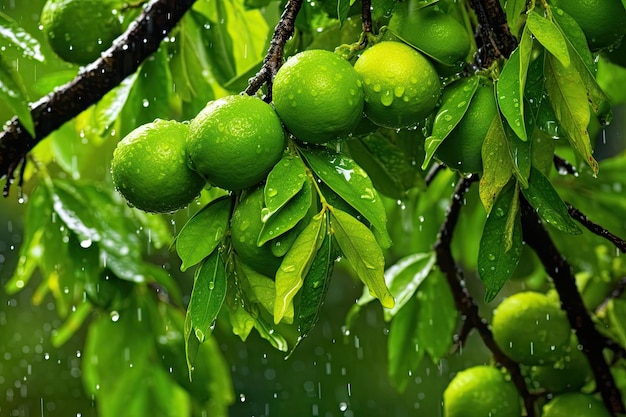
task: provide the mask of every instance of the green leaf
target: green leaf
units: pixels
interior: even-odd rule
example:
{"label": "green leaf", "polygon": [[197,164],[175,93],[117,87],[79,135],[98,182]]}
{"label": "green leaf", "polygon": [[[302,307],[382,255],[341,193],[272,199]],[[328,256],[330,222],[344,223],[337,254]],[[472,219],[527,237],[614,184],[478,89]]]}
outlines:
{"label": "green leaf", "polygon": [[311,182],[307,182],[297,195],[284,206],[276,213],[270,217],[266,219],[259,236],[257,244],[260,246],[271,240],[283,235],[293,229],[307,214],[313,203],[313,195]]}
{"label": "green leaf", "polygon": [[255,324],[255,328],[261,337],[269,341],[272,346],[276,349],[283,352],[287,352],[289,348],[287,340],[279,333],[273,323],[267,321],[263,316],[258,316]]}
{"label": "green leaf", "polygon": [[66,182],[57,180],[50,186],[49,191],[52,201],[53,210],[68,228],[77,235],[77,237],[87,245],[101,240],[101,235],[99,231],[90,206],[80,195],[78,189],[74,186]]}
{"label": "green leaf", "polygon": [[382,251],[372,233],[364,224],[348,214],[334,207],[331,212],[331,225],[332,233],[341,251],[356,273],[358,277],[368,288],[372,296],[377,297],[384,308],[393,308],[395,303],[394,299],[385,282],[384,275],[384,260]]}
{"label": "green leaf", "polygon": [[184,328],[186,341],[192,332],[201,343],[205,341],[210,335],[213,329],[214,323],[220,311],[225,298],[227,289],[225,268],[219,252],[215,251],[209,256],[205,260],[197,270],[194,279],[194,284],[186,314]]}
{"label": "green leaf", "polygon": [[598,164],[592,155],[591,143],[587,129],[590,119],[590,112],[585,87],[575,65],[566,68],[557,60],[549,56],[546,58],[544,70],[546,79],[545,84],[547,92],[555,114],[559,122],[560,127],[564,130],[571,145],[591,168],[595,176],[598,170]]}
{"label": "green leaf", "polygon": [[0,100],[4,101],[11,111],[15,114],[31,136],[35,136],[34,124],[28,103],[26,90],[19,74],[10,64],[0,57]]}
{"label": "green leaf", "polygon": [[180,269],[184,271],[188,268],[198,263],[213,252],[218,246],[224,237],[228,224],[231,206],[231,199],[227,196],[212,201],[190,218],[181,230],[176,239],[176,250],[182,261]]}
{"label": "green leaf", "polygon": [[570,64],[570,58],[567,45],[564,36],[554,22],[544,17],[534,10],[527,15],[527,26],[539,42],[541,44],[555,57],[559,60],[564,67],[568,67]]}
{"label": "green leaf", "polygon": [[[546,81],[544,73],[546,51],[541,51],[536,59],[532,61],[529,68],[525,94],[528,112],[525,113],[534,121],[535,128],[543,135],[551,139],[556,139],[560,137],[561,132],[558,126],[557,118],[551,106],[546,89]],[[548,159],[553,160],[552,154],[550,154]]]}
{"label": "green leaf", "polygon": [[485,302],[491,302],[514,272],[520,257],[522,244],[521,223],[517,188],[513,180],[500,192],[486,221],[480,241],[478,260],[478,272],[485,287]]}
{"label": "green leaf", "polygon": [[394,317],[415,293],[433,269],[436,259],[434,251],[427,253],[418,253],[410,255],[401,259],[385,271],[385,279],[392,295],[393,294],[396,301],[394,307],[384,312],[386,321]]}
{"label": "green leaf", "polygon": [[434,269],[417,289],[416,298],[419,305],[416,335],[421,347],[426,351],[434,363],[438,363],[449,351],[453,341],[453,337],[456,326],[458,314],[452,294],[444,276],[439,270]]}
{"label": "green leaf", "polygon": [[317,150],[301,150],[312,169],[319,178],[352,207],[358,211],[373,227],[376,239],[381,247],[386,248],[390,247],[391,240],[387,230],[387,223],[386,212],[381,199],[366,172],[351,159],[344,155],[327,150],[315,149]]}
{"label": "green leaf", "polygon": [[229,314],[229,319],[233,333],[239,337],[242,341],[246,341],[247,338],[255,325],[256,319],[248,310],[246,303],[245,295],[238,281],[234,279],[234,274],[230,273],[227,280],[227,292],[225,301]]}
{"label": "green leaf", "polygon": [[286,155],[274,166],[268,175],[264,189],[265,207],[262,212],[263,218],[268,218],[274,214],[296,196],[303,186],[307,178],[306,172],[306,168],[301,158],[297,155]]}
{"label": "green leaf", "polygon": [[612,118],[611,109],[611,103],[608,96],[600,86],[596,80],[596,63],[590,50],[584,33],[576,21],[571,17],[565,13],[559,13],[560,9],[554,8],[556,11],[553,15],[558,26],[562,32],[568,44],[570,54],[572,61],[583,81],[588,95],[588,99],[594,112],[598,117],[602,124],[608,124]]}
{"label": "green leaf", "polygon": [[611,299],[607,306],[606,313],[608,320],[609,328],[608,330],[622,347],[626,347],[626,329],[624,325],[626,318],[626,301],[619,299]]}
{"label": "green leaf", "polygon": [[55,348],[59,348],[77,332],[85,321],[89,316],[92,310],[92,304],[85,302],[80,304],[71,312],[69,316],[62,325],[52,336],[52,343]]}
{"label": "green leaf", "polygon": [[334,267],[334,262],[332,240],[328,235],[326,235],[312,263],[309,271],[304,280],[301,291],[300,302],[298,308],[298,330],[301,337],[305,337],[318,321],[319,315],[319,311],[325,299]]}
{"label": "green leaf", "polygon": [[510,28],[514,31],[519,27],[522,13],[526,10],[526,0],[512,0],[505,2],[505,11],[507,22]]}
{"label": "green leaf", "polygon": [[496,84],[497,92],[497,99],[500,110],[517,136],[521,139],[527,141],[527,133],[525,128],[524,115],[524,101],[523,97],[532,47],[532,40],[527,30],[525,30],[518,47],[511,54],[504,66]]}
{"label": "green leaf", "polygon": [[401,392],[405,390],[410,380],[411,373],[417,369],[421,362],[426,351],[421,347],[418,337],[419,303],[415,297],[411,297],[405,305],[400,309],[391,322],[387,344],[388,366],[388,373],[391,381],[397,390]]}
{"label": "green leaf", "polygon": [[571,234],[578,234],[582,233],[579,227],[570,216],[567,207],[558,194],[548,179],[537,170],[533,168],[532,170],[528,188],[522,190],[523,195],[536,210],[541,219],[561,231]]}
{"label": "green leaf", "polygon": [[285,256],[276,274],[275,280],[276,286],[276,299],[274,305],[274,323],[279,323],[292,303],[296,293],[300,290],[327,232],[326,222],[327,222],[326,212],[322,211],[312,218],[309,224],[296,239],[291,248]]}
{"label": "green leaf", "polygon": [[480,198],[487,213],[490,213],[493,205],[499,193],[506,185],[509,181],[513,173],[513,165],[507,144],[508,140],[500,117],[496,115],[488,131],[483,144],[483,174],[480,180],[479,189]]}
{"label": "green leaf", "polygon": [[15,20],[5,14],[0,12],[0,45],[3,51],[7,48],[13,48],[19,51],[21,57],[32,59],[43,63],[45,59],[41,51],[41,46],[37,39],[32,36],[22,28],[19,25]]}
{"label": "green leaf", "polygon": [[470,104],[470,102],[479,84],[479,76],[463,77],[445,88],[442,99],[442,103],[436,115],[432,130],[431,136],[427,137],[425,141],[425,158],[421,168],[426,169],[437,149],[441,143],[461,120],[465,114]]}

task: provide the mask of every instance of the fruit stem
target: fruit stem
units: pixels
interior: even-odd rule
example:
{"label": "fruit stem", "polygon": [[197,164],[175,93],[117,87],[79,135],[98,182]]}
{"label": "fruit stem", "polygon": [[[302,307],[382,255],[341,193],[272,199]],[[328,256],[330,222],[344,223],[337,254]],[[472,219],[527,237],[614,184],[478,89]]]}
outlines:
{"label": "fruit stem", "polygon": [[285,44],[293,35],[295,28],[295,20],[302,6],[303,0],[289,0],[284,9],[279,21],[275,27],[268,51],[263,61],[262,67],[253,78],[251,78],[245,91],[246,94],[253,95],[260,89],[263,84],[267,84],[267,93],[265,100],[270,103],[272,96],[272,82],[276,73],[282,64]]}
{"label": "fruit stem", "polygon": [[553,281],[561,302],[561,307],[566,313],[571,326],[575,332],[593,371],[597,387],[607,408],[613,413],[622,413],[626,412],[620,392],[616,386],[615,381],[603,354],[603,350],[606,346],[605,339],[597,330],[593,321],[586,309],[581,296],[577,289],[575,278],[569,264],[556,247],[551,237],[532,206],[520,195],[522,210],[522,228],[524,241],[534,250],[544,266],[545,271],[549,274]]}
{"label": "fruit stem", "polygon": [[[484,344],[492,353],[495,360],[506,368],[510,374],[512,381],[523,399],[527,417],[536,417],[534,403],[535,399],[529,392],[518,363],[509,358],[496,343],[486,320],[480,316],[477,305],[464,283],[462,273],[456,264],[453,257],[451,247],[453,232],[456,225],[463,202],[463,196],[469,189],[470,185],[478,180],[478,176],[473,175],[467,178],[461,178],[455,188],[448,211],[439,231],[438,238],[434,245],[436,256],[436,263],[445,276],[454,298],[457,308],[465,320],[461,330],[463,338],[467,336],[471,328],[476,328]],[[464,339],[459,339],[459,343],[464,343]]]}

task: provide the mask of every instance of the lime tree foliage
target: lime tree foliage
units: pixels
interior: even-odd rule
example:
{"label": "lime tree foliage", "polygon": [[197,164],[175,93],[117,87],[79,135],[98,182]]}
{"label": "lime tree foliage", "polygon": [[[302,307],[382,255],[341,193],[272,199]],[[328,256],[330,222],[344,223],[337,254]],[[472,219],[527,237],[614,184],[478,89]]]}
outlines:
{"label": "lime tree foliage", "polygon": [[[625,265],[618,252],[625,252],[626,154],[622,149],[600,158],[594,152],[600,132],[611,122],[614,107],[626,103],[624,58],[626,11],[622,0],[570,1],[335,0],[331,1],[211,0],[168,2],[49,0],[42,14],[43,39],[25,32],[10,16],[0,15],[0,80],[2,101],[15,115],[0,135],[0,165],[6,178],[5,195],[16,178],[25,198],[24,233],[16,269],[5,285],[9,294],[36,285],[34,303],[51,296],[65,321],[52,340],[59,347],[82,326],[88,327],[82,377],[102,416],[173,415],[226,415],[234,396],[229,370],[213,332],[217,325],[245,340],[254,331],[288,356],[314,328],[330,284],[336,264],[363,285],[363,294],[345,320],[350,327],[366,304],[378,300],[388,324],[388,377],[401,392],[423,359],[439,362],[476,331],[493,355],[493,362],[460,372],[443,395],[445,416],[462,416],[467,409],[484,410],[485,416],[556,415],[584,403],[606,416],[625,411],[621,394],[626,394],[626,301],[623,297]],[[37,102],[14,65],[19,60],[66,60],[68,69],[43,75],[37,88],[46,95]],[[465,283],[477,278],[486,303],[492,303],[511,279],[533,289],[504,299],[494,312],[493,327],[482,317]],[[95,39],[75,35],[98,30],[103,32]]]}

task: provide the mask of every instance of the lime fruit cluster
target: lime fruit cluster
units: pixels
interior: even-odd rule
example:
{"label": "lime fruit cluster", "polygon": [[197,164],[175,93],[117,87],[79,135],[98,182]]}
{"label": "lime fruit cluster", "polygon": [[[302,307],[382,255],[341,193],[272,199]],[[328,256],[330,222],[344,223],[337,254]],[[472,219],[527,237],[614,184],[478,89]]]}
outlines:
{"label": "lime fruit cluster", "polygon": [[444,417],[488,416],[493,417],[519,417],[521,413],[520,399],[516,388],[505,376],[501,371],[494,367],[485,365],[481,365],[466,369],[456,374],[444,391],[443,398]]}
{"label": "lime fruit cluster", "polygon": [[447,65],[454,65],[468,56],[471,46],[471,39],[465,27],[450,14],[441,10],[437,4],[423,7],[423,3],[416,0],[397,2],[389,22],[389,28],[394,34],[407,43],[440,63]]}
{"label": "lime fruit cluster", "polygon": [[543,293],[524,291],[508,297],[495,309],[492,324],[493,338],[505,354],[515,361],[527,365],[546,365],[555,363],[565,356],[570,343],[571,329],[565,313],[561,310],[557,302]]}
{"label": "lime fruit cluster", "polygon": [[196,172],[190,169],[187,163],[186,140],[188,133],[188,125],[174,121],[158,119],[151,123],[145,124],[135,129],[119,142],[114,152],[111,167],[112,180],[117,190],[131,205],[148,212],[173,212],[189,204],[200,192],[206,182]]}
{"label": "lime fruit cluster", "polygon": [[402,128],[415,126],[427,116],[432,113],[436,106],[442,90],[441,82],[435,69],[429,60],[413,48],[401,42],[391,41],[383,41],[365,50],[357,60],[354,67],[357,73],[362,77],[365,94],[365,104],[364,111],[366,116],[377,125],[390,128]]}
{"label": "lime fruit cluster", "polygon": [[470,102],[468,109],[461,120],[437,148],[435,156],[449,168],[465,173],[478,173],[482,171],[482,145],[494,119],[497,115],[498,111],[493,84],[491,81],[486,80],[479,85]]}
{"label": "lime fruit cluster", "polygon": [[571,16],[578,23],[585,34],[590,49],[595,50],[609,47],[618,43],[626,34],[626,9],[620,0],[550,0],[550,4],[559,8]]}
{"label": "lime fruit cluster", "polygon": [[113,3],[107,0],[48,0],[43,7],[40,19],[44,34],[53,51],[63,60],[80,65],[86,65],[97,59],[103,51],[107,49],[123,30],[122,24]]}

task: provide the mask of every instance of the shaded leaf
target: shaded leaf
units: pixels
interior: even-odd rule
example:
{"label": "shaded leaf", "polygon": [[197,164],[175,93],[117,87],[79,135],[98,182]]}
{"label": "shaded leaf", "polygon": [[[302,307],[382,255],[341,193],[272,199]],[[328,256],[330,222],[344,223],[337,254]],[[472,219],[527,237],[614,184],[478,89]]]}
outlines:
{"label": "shaded leaf", "polygon": [[485,287],[485,301],[489,302],[494,299],[497,294],[512,275],[519,261],[522,243],[521,222],[517,188],[514,181],[511,181],[508,186],[500,192],[486,221],[480,241],[478,260],[478,272]]}
{"label": "shaded leaf", "polygon": [[327,150],[301,150],[316,175],[344,200],[361,214],[373,227],[376,239],[381,247],[386,248],[390,247],[391,241],[387,229],[387,223],[386,212],[381,199],[366,172],[351,159],[344,155]]}
{"label": "shaded leaf", "polygon": [[533,168],[532,170],[528,188],[521,190],[524,196],[537,212],[541,219],[561,231],[571,234],[580,234],[581,230],[570,216],[567,207],[558,194],[548,179],[537,170]]}
{"label": "shaded leaf", "polygon": [[41,46],[37,39],[32,36],[21,27],[19,25],[15,20],[5,14],[0,12],[0,45],[3,51],[7,48],[12,48],[17,49],[21,57],[33,59],[42,63],[45,59],[41,51]]}
{"label": "shaded leaf", "polygon": [[411,373],[417,369],[421,362],[426,351],[421,347],[418,337],[419,303],[415,297],[411,297],[405,305],[400,309],[391,322],[387,343],[388,367],[388,373],[391,381],[397,390],[401,392],[405,390],[411,378]]}
{"label": "shaded leaf", "polygon": [[[293,198],[277,212],[269,217],[263,219],[265,222],[259,235],[257,243],[260,246],[271,240],[283,235],[294,228],[307,214],[313,202],[313,196],[311,183],[307,182],[294,198]],[[263,208],[262,215],[264,216],[266,213]]]}
{"label": "shaded leaf", "polygon": [[487,213],[490,213],[493,205],[499,193],[509,181],[513,172],[513,165],[507,144],[508,140],[501,120],[498,115],[493,120],[483,143],[482,159],[483,161],[483,174],[480,179],[479,192],[482,203]]}
{"label": "shaded leaf", "polygon": [[193,333],[201,344],[212,332],[215,321],[220,311],[225,298],[227,289],[225,268],[219,252],[215,251],[209,256],[205,260],[197,270],[194,279],[194,284],[184,323],[185,340],[189,340],[189,335]]}
{"label": "shaded leaf", "polygon": [[180,231],[176,239],[176,250],[182,261],[181,270],[184,271],[188,268],[198,263],[213,252],[219,245],[225,234],[228,224],[231,206],[231,199],[227,196],[212,201],[190,218]]}
{"label": "shaded leaf", "polygon": [[0,100],[4,101],[10,109],[17,117],[21,123],[31,136],[35,136],[34,124],[27,99],[27,93],[19,74],[10,64],[0,57]]}
{"label": "shaded leaf", "polygon": [[268,218],[289,202],[294,197],[295,197],[302,188],[307,178],[305,165],[300,157],[296,155],[287,155],[282,158],[272,169],[268,175],[264,189],[265,207],[262,212],[263,218]]}
{"label": "shaded leaf", "polygon": [[393,308],[395,301],[385,282],[384,275],[384,260],[381,248],[378,245],[371,231],[362,223],[348,214],[334,207],[331,213],[331,226],[332,232],[342,253],[355,271],[358,277],[368,288],[371,294],[378,299],[384,308]]}

